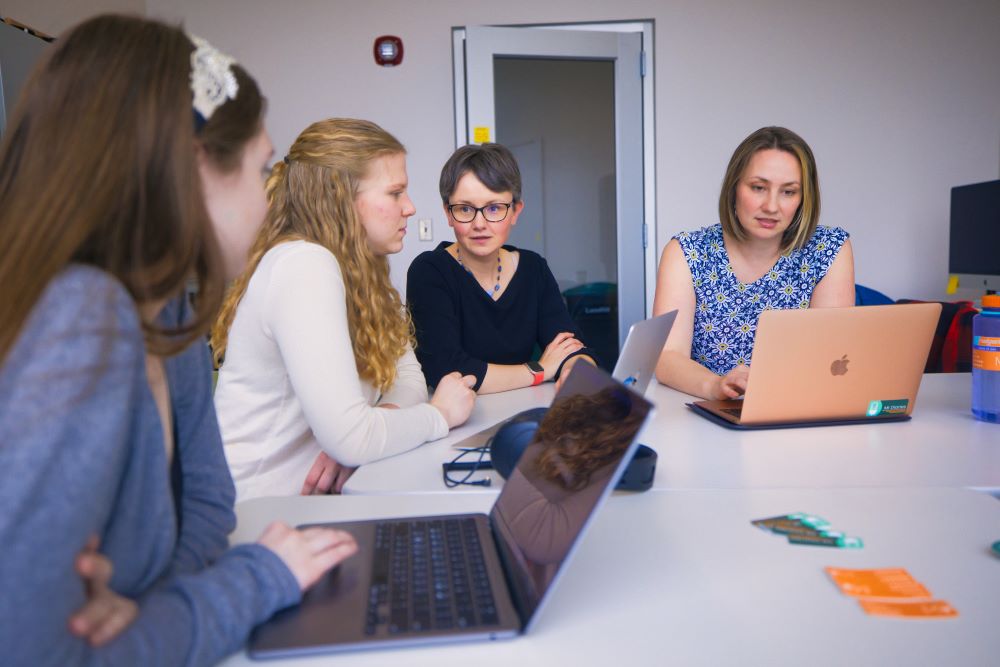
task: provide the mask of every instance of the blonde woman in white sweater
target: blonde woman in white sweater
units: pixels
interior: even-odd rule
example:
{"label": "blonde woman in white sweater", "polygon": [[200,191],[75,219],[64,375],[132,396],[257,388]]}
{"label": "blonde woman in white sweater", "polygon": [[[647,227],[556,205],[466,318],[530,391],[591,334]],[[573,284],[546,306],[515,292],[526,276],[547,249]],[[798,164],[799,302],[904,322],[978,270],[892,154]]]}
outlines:
{"label": "blonde woman in white sweater", "polygon": [[474,378],[454,373],[439,385],[431,400],[413,349],[412,324],[390,279],[387,255],[401,251],[408,218],[415,210],[406,192],[405,148],[393,137],[372,122],[332,118],[312,124],[298,136],[285,159],[275,165],[267,184],[269,214],[252,250],[247,271],[233,284],[211,338],[216,359],[222,360],[215,400],[227,457],[240,500],[261,496],[339,492],[354,467],[408,450],[440,437],[467,420],[474,402]]}

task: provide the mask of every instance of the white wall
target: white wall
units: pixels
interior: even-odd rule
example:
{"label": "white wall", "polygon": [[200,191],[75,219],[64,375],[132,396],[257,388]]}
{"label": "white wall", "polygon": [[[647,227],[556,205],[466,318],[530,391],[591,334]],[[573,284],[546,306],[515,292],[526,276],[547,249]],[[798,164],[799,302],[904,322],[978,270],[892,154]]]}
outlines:
{"label": "white wall", "polygon": [[145,0],[0,0],[0,17],[12,18],[39,31],[54,36],[85,18],[101,12],[113,12],[137,14],[145,14],[147,9]]}
{"label": "white wall", "polygon": [[[823,222],[848,228],[855,243],[858,281],[899,297],[942,298],[946,272],[949,187],[998,177],[1000,161],[1000,3],[995,0],[619,0],[508,0],[501,3],[485,0],[370,0],[366,2],[310,0],[283,3],[261,0],[147,0],[151,15],[184,20],[188,27],[238,56],[256,76],[270,99],[269,127],[280,153],[311,120],[331,115],[368,117],[388,128],[408,146],[411,190],[420,217],[435,218],[435,242],[422,244],[413,236],[393,264],[397,284],[412,257],[447,236],[436,191],[438,170],[453,148],[451,27],[461,25],[652,19],[656,21],[657,243],[661,247],[675,232],[714,223],[718,186],[732,149],[746,134],[765,124],[783,124],[803,134],[818,156],[823,195]],[[373,38],[386,33],[399,35],[405,42],[405,62],[397,69],[376,68],[370,56]],[[43,3],[4,3],[32,8]],[[74,3],[49,2],[64,8]]]}

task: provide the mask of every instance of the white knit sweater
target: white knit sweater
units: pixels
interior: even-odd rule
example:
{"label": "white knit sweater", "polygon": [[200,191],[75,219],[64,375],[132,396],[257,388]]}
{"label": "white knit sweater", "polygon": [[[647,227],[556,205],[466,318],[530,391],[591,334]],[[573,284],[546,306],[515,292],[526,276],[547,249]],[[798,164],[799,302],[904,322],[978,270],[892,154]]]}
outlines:
{"label": "white knit sweater", "polygon": [[[343,277],[336,257],[321,246],[303,240],[276,245],[263,256],[240,303],[229,334],[225,360],[219,374],[215,402],[228,461],[236,485],[238,501],[261,496],[298,494],[309,470],[321,450],[343,465],[357,466],[402,452],[446,435],[449,427],[440,412],[429,404],[425,380],[413,351],[409,349],[397,362],[397,377],[390,391],[380,397],[376,389],[358,376],[349,335]],[[381,403],[398,405],[398,411],[376,407]]]}

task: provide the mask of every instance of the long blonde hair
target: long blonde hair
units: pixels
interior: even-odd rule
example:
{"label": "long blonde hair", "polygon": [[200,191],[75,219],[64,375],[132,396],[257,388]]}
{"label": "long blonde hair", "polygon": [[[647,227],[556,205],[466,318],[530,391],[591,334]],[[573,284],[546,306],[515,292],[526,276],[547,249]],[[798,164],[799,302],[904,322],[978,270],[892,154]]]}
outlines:
{"label": "long blonde hair", "polygon": [[359,375],[383,392],[393,385],[396,375],[396,363],[413,339],[413,327],[397,291],[390,282],[388,259],[372,254],[355,204],[359,185],[375,159],[406,152],[400,141],[372,122],[352,119],[328,119],[311,124],[295,140],[285,161],[276,162],[266,186],[269,208],[268,215],[252,247],[247,267],[228,292],[211,337],[216,363],[221,363],[237,308],[258,265],[268,250],[283,242],[303,240],[318,244],[329,250],[338,260],[344,278],[350,338]]}

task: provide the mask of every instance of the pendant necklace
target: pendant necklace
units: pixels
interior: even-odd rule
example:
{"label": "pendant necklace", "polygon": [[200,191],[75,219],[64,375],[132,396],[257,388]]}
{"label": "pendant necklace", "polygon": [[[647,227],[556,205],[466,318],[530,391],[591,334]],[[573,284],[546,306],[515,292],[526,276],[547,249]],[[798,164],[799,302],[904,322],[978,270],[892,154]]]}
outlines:
{"label": "pendant necklace", "polygon": [[[491,299],[496,300],[497,296],[501,286],[501,275],[502,271],[501,254],[501,250],[498,249],[497,260],[497,273],[496,282],[492,290],[483,287],[484,290]],[[462,261],[460,248],[456,243],[456,256],[459,263],[478,283],[478,279],[469,267],[465,266]]]}

